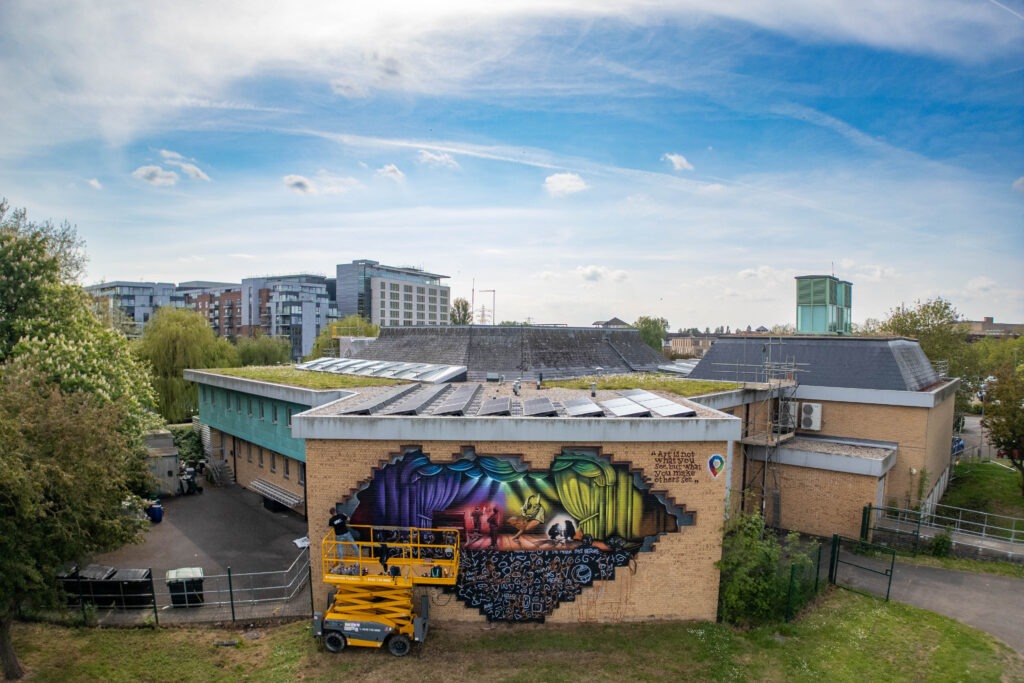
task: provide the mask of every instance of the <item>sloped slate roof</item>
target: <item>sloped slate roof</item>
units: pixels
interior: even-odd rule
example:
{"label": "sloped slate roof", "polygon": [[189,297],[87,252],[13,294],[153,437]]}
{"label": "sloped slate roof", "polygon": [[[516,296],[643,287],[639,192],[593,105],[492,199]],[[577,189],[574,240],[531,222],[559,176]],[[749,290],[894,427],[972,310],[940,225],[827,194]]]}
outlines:
{"label": "sloped slate roof", "polygon": [[376,342],[354,356],[363,359],[467,366],[469,380],[483,379],[489,373],[505,374],[508,378],[545,376],[551,378],[650,371],[667,362],[664,356],[645,344],[636,329],[609,329],[527,326],[431,326],[385,327]]}
{"label": "sloped slate roof", "polygon": [[930,363],[916,340],[900,338],[836,337],[795,336],[777,338],[755,337],[725,337],[718,340],[689,375],[690,379],[706,379],[765,382],[764,364],[766,359],[775,364],[793,362],[797,371],[796,381],[801,385],[907,391],[917,391],[933,385],[941,379]]}

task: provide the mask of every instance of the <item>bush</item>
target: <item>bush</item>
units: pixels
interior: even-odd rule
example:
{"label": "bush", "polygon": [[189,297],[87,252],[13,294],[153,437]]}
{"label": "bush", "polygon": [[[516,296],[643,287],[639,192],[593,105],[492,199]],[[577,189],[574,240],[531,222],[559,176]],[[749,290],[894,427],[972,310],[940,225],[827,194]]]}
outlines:
{"label": "bush", "polygon": [[933,537],[929,545],[930,554],[936,557],[945,557],[949,556],[952,550],[952,539],[950,531],[947,530]]}
{"label": "bush", "polygon": [[795,609],[793,602],[804,604],[812,597],[816,568],[810,552],[816,552],[816,546],[802,547],[796,534],[791,534],[787,539],[785,551],[774,533],[765,529],[764,521],[760,515],[744,515],[733,519],[727,529],[723,544],[723,558],[716,564],[721,572],[719,602],[719,620],[739,626],[749,626],[787,619]]}
{"label": "bush", "polygon": [[204,457],[203,447],[200,435],[195,432],[191,424],[184,424],[180,425],[169,425],[168,430],[172,433],[174,444],[178,448],[179,461],[193,467]]}

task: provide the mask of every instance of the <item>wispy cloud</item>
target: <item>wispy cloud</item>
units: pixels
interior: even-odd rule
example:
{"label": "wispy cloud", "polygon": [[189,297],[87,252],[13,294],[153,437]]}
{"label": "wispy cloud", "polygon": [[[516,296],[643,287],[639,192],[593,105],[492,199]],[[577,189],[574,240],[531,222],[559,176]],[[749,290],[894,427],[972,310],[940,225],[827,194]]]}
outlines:
{"label": "wispy cloud", "polygon": [[319,171],[313,179],[297,174],[290,174],[283,177],[282,182],[289,189],[299,194],[312,195],[332,195],[345,194],[362,187],[362,183],[353,177],[333,175],[325,171]]}
{"label": "wispy cloud", "polygon": [[553,197],[562,197],[584,191],[589,187],[585,181],[576,173],[557,173],[549,176],[545,179],[544,186],[549,195]]}
{"label": "wispy cloud", "polygon": [[451,154],[447,152],[436,152],[423,149],[419,149],[417,159],[418,163],[429,166],[456,169],[460,169],[461,167]]}
{"label": "wispy cloud", "polygon": [[209,181],[209,176],[190,160],[188,160],[179,153],[168,150],[160,150],[160,153],[167,165],[173,166],[178,168],[190,178],[194,180]]}
{"label": "wispy cloud", "polygon": [[179,178],[178,174],[173,171],[168,171],[157,165],[144,165],[133,171],[132,176],[138,179],[155,186],[172,186],[176,184]]}
{"label": "wispy cloud", "polygon": [[88,179],[87,184],[94,189],[99,190],[103,189],[102,183],[96,178],[93,178],[89,180]]}
{"label": "wispy cloud", "polygon": [[672,166],[674,171],[680,171],[684,170],[689,171],[695,170],[693,166],[683,155],[675,153],[664,153],[661,158],[662,161],[668,161]]}
{"label": "wispy cloud", "polygon": [[1018,178],[1014,181],[1012,185],[1013,189],[1020,192],[1024,192],[1024,176]]}
{"label": "wispy cloud", "polygon": [[622,282],[628,280],[628,272],[621,269],[613,269],[605,266],[589,265],[576,267],[575,271],[576,275],[586,282],[599,282],[603,281]]}
{"label": "wispy cloud", "polygon": [[379,177],[386,178],[395,182],[400,183],[404,182],[406,176],[394,163],[389,163],[376,170],[375,176]]}

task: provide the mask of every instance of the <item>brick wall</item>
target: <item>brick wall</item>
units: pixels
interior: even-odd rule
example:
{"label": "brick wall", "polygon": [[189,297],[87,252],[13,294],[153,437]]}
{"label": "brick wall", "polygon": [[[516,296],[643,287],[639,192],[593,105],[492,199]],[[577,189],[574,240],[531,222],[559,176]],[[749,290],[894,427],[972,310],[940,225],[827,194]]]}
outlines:
{"label": "brick wall", "polygon": [[[573,602],[563,603],[547,620],[552,623],[627,621],[654,619],[715,619],[717,610],[718,572],[714,563],[720,559],[726,474],[713,479],[706,464],[712,454],[726,455],[725,442],[700,442],[692,443],[617,443],[599,449],[613,463],[628,463],[656,493],[662,493],[669,501],[696,513],[694,526],[681,527],[679,532],[661,535],[653,552],[640,552],[633,567],[619,568],[614,581],[597,581]],[[327,533],[328,509],[337,501],[345,501],[372,478],[374,468],[381,467],[408,448],[419,447],[435,462],[451,462],[461,458],[465,447],[472,447],[478,455],[519,457],[535,471],[547,471],[553,460],[564,449],[601,447],[597,444],[496,442],[465,444],[453,442],[400,443],[396,442],[309,440],[306,445],[309,535],[314,553]],[[431,608],[435,620],[484,621],[480,613],[449,595],[444,595],[435,589],[419,589],[437,592]],[[692,453],[699,467],[691,481],[677,481],[658,466],[659,454]],[[327,590],[315,591],[318,611],[325,608]],[[321,583],[320,563],[313,560],[313,586]]]}

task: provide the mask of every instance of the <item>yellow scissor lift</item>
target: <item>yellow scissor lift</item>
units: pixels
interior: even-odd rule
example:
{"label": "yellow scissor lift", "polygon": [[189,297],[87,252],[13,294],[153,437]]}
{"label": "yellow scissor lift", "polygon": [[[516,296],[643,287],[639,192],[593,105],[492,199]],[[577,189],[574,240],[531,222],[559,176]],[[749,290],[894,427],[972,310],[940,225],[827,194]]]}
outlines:
{"label": "yellow scissor lift", "polygon": [[426,638],[429,615],[429,596],[423,596],[418,614],[413,611],[413,587],[419,585],[454,585],[457,579],[460,550],[460,534],[456,528],[432,528],[350,525],[360,540],[352,542],[337,542],[332,532],[321,541],[321,564],[323,581],[335,587],[325,614],[314,613],[314,635],[320,638],[330,652],[339,652],[347,646],[380,647],[386,644],[392,655],[403,656],[409,652],[412,642],[422,642]]}

